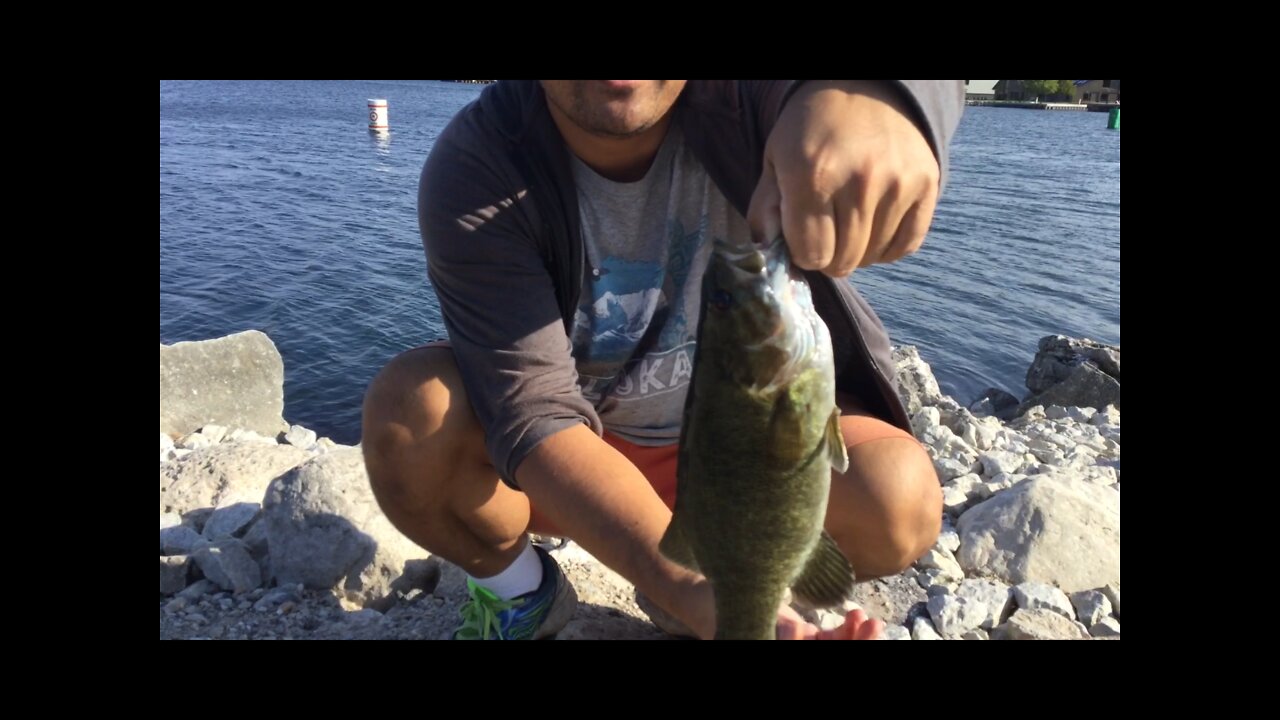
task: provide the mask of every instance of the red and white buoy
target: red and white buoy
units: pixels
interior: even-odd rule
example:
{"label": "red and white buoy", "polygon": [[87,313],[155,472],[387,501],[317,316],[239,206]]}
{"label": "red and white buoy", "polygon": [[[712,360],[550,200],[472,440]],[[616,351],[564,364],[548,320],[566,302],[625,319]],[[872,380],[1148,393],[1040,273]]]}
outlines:
{"label": "red and white buoy", "polygon": [[369,119],[369,123],[368,128],[370,132],[381,133],[389,133],[389,122],[386,99],[368,99]]}

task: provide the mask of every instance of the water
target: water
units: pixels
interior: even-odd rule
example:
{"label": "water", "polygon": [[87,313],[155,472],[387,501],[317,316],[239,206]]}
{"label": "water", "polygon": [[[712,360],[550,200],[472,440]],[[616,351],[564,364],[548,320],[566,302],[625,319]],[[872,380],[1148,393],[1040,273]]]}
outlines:
{"label": "water", "polygon": [[[427,277],[415,212],[418,176],[433,142],[453,114],[478,94],[482,86],[426,81],[335,81],[207,82],[165,81],[160,84],[160,342],[212,338],[252,328],[268,333],[285,359],[285,417],[344,443],[358,442],[362,393],[378,369],[396,352],[446,334]],[[946,391],[964,401],[990,385],[1025,396],[1025,371],[1041,335],[1060,333],[1119,343],[1120,257],[1119,132],[1106,130],[1106,114],[968,108],[953,143],[951,177],[923,250],[905,261],[855,272],[855,280],[887,325],[895,343],[916,344]],[[388,139],[366,132],[368,98],[387,98],[392,132]]]}

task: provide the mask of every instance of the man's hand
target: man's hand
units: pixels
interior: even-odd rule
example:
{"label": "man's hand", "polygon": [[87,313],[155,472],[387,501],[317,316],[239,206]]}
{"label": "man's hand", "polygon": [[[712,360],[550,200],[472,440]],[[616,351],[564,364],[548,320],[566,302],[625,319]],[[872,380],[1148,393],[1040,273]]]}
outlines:
{"label": "man's hand", "polygon": [[879,640],[884,630],[884,623],[879,620],[872,620],[860,609],[851,611],[846,617],[845,621],[840,627],[824,631],[805,621],[801,616],[788,606],[784,605],[779,614],[777,629],[777,639],[782,640]]}
{"label": "man's hand", "polygon": [[940,168],[930,145],[912,119],[905,98],[881,81],[808,81],[799,88],[783,110],[766,143],[763,173],[751,201],[747,217],[758,242],[769,242],[781,232],[785,237],[794,263],[804,269],[819,270],[832,277],[845,277],[857,268],[899,259],[919,249],[931,222],[938,196]]}

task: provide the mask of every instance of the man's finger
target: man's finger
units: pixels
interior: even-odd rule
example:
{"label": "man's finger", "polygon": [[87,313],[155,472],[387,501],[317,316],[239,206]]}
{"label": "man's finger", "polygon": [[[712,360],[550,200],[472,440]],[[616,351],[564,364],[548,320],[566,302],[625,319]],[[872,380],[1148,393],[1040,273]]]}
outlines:
{"label": "man's finger", "polygon": [[750,201],[747,218],[754,242],[760,245],[766,245],[781,233],[780,202],[780,194],[773,165],[766,160],[764,171]]}
{"label": "man's finger", "polygon": [[836,230],[831,199],[821,195],[810,186],[780,183],[782,230],[787,241],[792,261],[798,266],[807,270],[825,270],[834,260],[836,242],[835,234]]}

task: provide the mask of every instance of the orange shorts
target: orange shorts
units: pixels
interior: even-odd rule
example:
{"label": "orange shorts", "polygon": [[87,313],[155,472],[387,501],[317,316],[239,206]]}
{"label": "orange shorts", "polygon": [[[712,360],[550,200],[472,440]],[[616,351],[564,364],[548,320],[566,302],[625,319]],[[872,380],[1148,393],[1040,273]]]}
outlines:
{"label": "orange shorts", "polygon": [[[677,484],[676,477],[678,457],[678,445],[650,446],[637,445],[606,431],[602,437],[606,442],[630,460],[642,473],[667,507],[674,511]],[[842,398],[841,428],[847,447],[851,449],[866,442],[889,438],[904,438],[914,443],[918,442],[911,434],[863,411],[857,409]],[[560,535],[555,525],[531,504],[531,515],[530,528],[539,534]]]}

